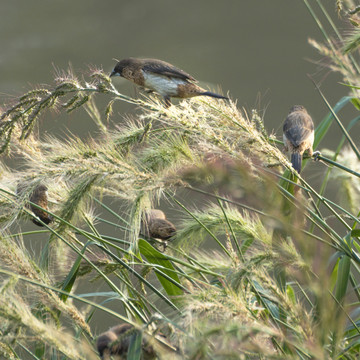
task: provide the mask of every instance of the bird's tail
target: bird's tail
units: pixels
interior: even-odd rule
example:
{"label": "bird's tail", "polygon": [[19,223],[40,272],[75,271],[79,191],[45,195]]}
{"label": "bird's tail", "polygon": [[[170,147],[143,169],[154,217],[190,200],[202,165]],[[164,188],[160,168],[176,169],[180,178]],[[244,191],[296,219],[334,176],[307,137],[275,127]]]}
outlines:
{"label": "bird's tail", "polygon": [[229,98],[225,96],[218,94],[208,91],[206,91],[200,94],[200,95],[204,96],[208,96],[216,98],[229,100]]}
{"label": "bird's tail", "polygon": [[295,152],[291,154],[291,162],[294,169],[300,174],[302,166],[302,154],[298,152]]}

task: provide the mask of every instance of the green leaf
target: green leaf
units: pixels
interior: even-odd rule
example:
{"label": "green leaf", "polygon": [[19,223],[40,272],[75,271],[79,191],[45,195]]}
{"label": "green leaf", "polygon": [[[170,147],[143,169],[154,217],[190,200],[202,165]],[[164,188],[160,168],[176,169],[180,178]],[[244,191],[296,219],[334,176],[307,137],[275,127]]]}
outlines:
{"label": "green leaf", "polygon": [[296,298],[294,290],[292,286],[291,285],[287,285],[286,290],[286,292],[290,300],[291,300],[293,304],[296,304]]}
{"label": "green leaf", "polygon": [[[79,255],[72,267],[65,280],[62,289],[63,290],[69,293],[70,293],[77,276],[78,271],[81,263],[82,257],[83,256]],[[92,242],[87,242],[81,251],[81,254],[84,254],[86,249],[88,245],[94,243]],[[69,295],[61,294],[60,297],[63,301],[66,301]]]}
{"label": "green leaf", "polygon": [[349,87],[355,89],[360,89],[360,86],[358,86],[354,85],[341,82],[339,84]]}
{"label": "green leaf", "polygon": [[360,99],[356,98],[352,98],[351,101],[351,102],[357,110],[360,110]]}
{"label": "green leaf", "polygon": [[350,276],[350,271],[351,259],[347,256],[344,255],[339,261],[338,266],[337,280],[336,285],[335,296],[338,301],[341,302],[344,298],[345,297]]}
{"label": "green leaf", "polygon": [[141,359],[142,351],[142,333],[141,331],[137,331],[131,336],[127,357],[128,360],[139,360]]}
{"label": "green leaf", "polygon": [[354,237],[360,237],[360,229],[353,229],[351,232],[351,236]]}
{"label": "green leaf", "polygon": [[[139,239],[139,245],[138,243],[140,253],[145,257],[150,264],[154,264],[158,265],[162,267],[161,271],[169,277],[175,281],[173,282],[169,281],[169,280],[157,272],[155,272],[158,279],[162,285],[164,289],[169,296],[178,296],[183,294],[183,291],[181,289],[180,279],[176,273],[171,261],[168,260],[166,256],[157,250],[153,247],[146,241],[142,239]],[[179,284],[179,286],[175,286],[174,282]]]}
{"label": "green leaf", "polygon": [[345,253],[338,251],[332,255],[329,260],[328,263],[329,264],[335,263],[333,270],[330,276],[330,291],[333,291],[335,288],[338,274],[338,270],[339,262],[341,257]]}
{"label": "green leaf", "polygon": [[[314,149],[316,149],[323,138],[324,138],[333,122],[334,118],[331,112],[321,121],[321,122],[317,127],[315,132]],[[333,112],[338,113],[350,100],[351,102],[351,97],[347,96],[341,98],[339,102],[333,107]]]}
{"label": "green leaf", "polygon": [[330,287],[329,287],[332,292],[335,288],[337,282],[338,274],[338,268],[340,259],[337,259],[337,260],[334,267],[332,272],[330,276]]}

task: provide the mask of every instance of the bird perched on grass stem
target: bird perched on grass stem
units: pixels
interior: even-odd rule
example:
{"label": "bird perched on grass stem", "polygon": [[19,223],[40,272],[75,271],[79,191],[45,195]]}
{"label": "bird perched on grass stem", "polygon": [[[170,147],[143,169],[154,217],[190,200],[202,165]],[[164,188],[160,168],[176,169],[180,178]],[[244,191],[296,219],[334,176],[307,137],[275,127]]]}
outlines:
{"label": "bird perched on grass stem", "polygon": [[183,98],[188,98],[196,96],[208,96],[221,99],[228,99],[227,97],[208,91],[195,84],[196,80],[192,76],[180,69],[164,61],[153,59],[147,59],[127,58],[118,62],[109,76],[120,76],[131,81],[137,85],[155,92],[163,96],[165,103],[167,107],[171,105],[170,97]]}
{"label": "bird perched on grass stem", "polygon": [[[135,329],[133,325],[127,324],[122,324],[113,327],[109,330],[99,335],[97,342],[97,348],[100,356],[102,360],[119,359],[127,359],[127,356],[131,340],[131,339],[139,330]],[[152,360],[157,358],[156,352],[152,346],[143,338],[142,345],[142,355],[141,359],[146,360]]]}
{"label": "bird perched on grass stem", "polygon": [[299,105],[296,105],[291,108],[283,126],[283,139],[286,151],[290,151],[291,155],[291,162],[294,169],[300,174],[302,166],[302,157],[305,151],[307,151],[309,156],[313,156],[314,129],[314,125],[311,117],[303,106]]}
{"label": "bird perched on grass stem", "polygon": [[171,222],[167,220],[165,215],[163,211],[156,209],[145,210],[144,212],[141,224],[141,232],[144,236],[148,238],[152,238],[164,240],[168,240],[176,235],[176,228]]}
{"label": "bird perched on grass stem", "polygon": [[[32,220],[33,223],[39,226],[45,226],[37,219],[38,217],[43,223],[48,224],[53,220],[52,216],[51,216],[45,211],[36,207],[35,204],[48,211],[48,196],[47,192],[48,188],[42,184],[37,185],[29,196],[30,203],[26,205],[37,217],[37,218],[34,217]],[[17,187],[17,195],[22,196],[27,186],[23,183],[19,183]]]}

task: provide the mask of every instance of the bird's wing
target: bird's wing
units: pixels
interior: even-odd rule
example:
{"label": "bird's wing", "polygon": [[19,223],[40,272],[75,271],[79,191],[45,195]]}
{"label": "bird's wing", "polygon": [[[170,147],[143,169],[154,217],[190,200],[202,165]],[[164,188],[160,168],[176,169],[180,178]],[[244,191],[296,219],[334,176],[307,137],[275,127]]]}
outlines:
{"label": "bird's wing", "polygon": [[146,59],[145,63],[147,63],[143,66],[143,70],[149,72],[161,75],[180,79],[195,82],[197,81],[190,75],[184,71],[166,62],[158,60]]}
{"label": "bird's wing", "polygon": [[286,137],[293,145],[297,147],[303,142],[309,138],[314,130],[314,126],[310,115],[297,112],[289,114],[284,124],[283,130]]}

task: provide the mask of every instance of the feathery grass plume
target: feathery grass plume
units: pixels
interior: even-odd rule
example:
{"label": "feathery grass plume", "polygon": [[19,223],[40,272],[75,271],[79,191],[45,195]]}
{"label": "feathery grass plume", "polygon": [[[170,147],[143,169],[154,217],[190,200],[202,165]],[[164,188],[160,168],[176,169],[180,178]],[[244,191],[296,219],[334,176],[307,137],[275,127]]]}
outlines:
{"label": "feathery grass plume", "polygon": [[257,129],[262,135],[264,138],[269,139],[269,135],[268,135],[264,125],[263,119],[259,116],[258,111],[255,109],[254,108],[251,112],[251,121],[254,122]]}
{"label": "feathery grass plume", "polygon": [[38,131],[34,131],[27,137],[26,141],[20,140],[21,134],[21,128],[17,125],[12,132],[12,140],[10,145],[9,143],[9,154],[18,158],[23,159],[29,159],[41,161],[42,157],[42,144],[39,137]]}
{"label": "feathery grass plume", "polygon": [[[332,171],[331,181],[335,183],[338,189],[337,193],[337,197],[340,205],[349,211],[356,216],[358,215],[359,209],[358,205],[360,201],[360,179],[357,177],[339,169],[340,168],[334,168]],[[337,157],[337,161],[343,165],[357,172],[360,172],[360,161],[349,146],[343,148]],[[326,149],[322,152],[330,157],[333,157],[334,153],[330,150]]]}
{"label": "feathery grass plume", "polygon": [[85,102],[84,107],[89,116],[93,119],[94,122],[102,132],[106,133],[107,129],[105,125],[102,120],[100,112],[97,107],[95,102],[94,97],[91,97]]}
{"label": "feathery grass plume", "polygon": [[120,126],[116,126],[115,130],[110,132],[111,137],[110,141],[112,141],[118,152],[124,156],[126,156],[130,152],[136,151],[135,147],[139,147],[140,144],[144,143],[152,127],[150,121],[146,124],[139,120],[134,119],[127,117],[125,123]]}
{"label": "feathery grass plume", "polygon": [[147,209],[151,207],[152,198],[152,194],[150,192],[142,191],[135,200],[132,204],[129,219],[130,229],[134,230],[129,234],[130,236],[131,245],[130,249],[133,253],[137,253],[138,249],[137,243],[139,238],[138,234],[140,233],[141,225],[141,220],[143,212]]}
{"label": "feathery grass plume", "polygon": [[[325,65],[333,71],[340,73],[343,77],[345,83],[350,85],[351,96],[355,97],[352,101],[357,109],[359,108],[358,104],[359,90],[356,88],[360,85],[359,78],[360,69],[355,58],[353,57],[352,52],[358,47],[359,39],[358,30],[354,30],[352,35],[344,39],[339,32],[333,23],[329,15],[325,12],[326,17],[336,33],[338,40],[335,40],[331,38],[322,30],[328,45],[321,44],[313,39],[309,39],[309,43],[331,62]],[[317,18],[317,22],[320,28],[322,28],[321,22]],[[319,0],[318,4],[322,4]],[[324,8],[320,5],[322,10]],[[347,6],[351,6],[348,3]]]}
{"label": "feathery grass plume", "polygon": [[185,341],[186,352],[186,358],[193,359],[217,359],[221,360],[238,359],[284,359],[283,354],[281,357],[277,355],[271,342],[271,336],[277,333],[275,329],[267,328],[263,325],[253,324],[243,321],[234,320],[222,321],[218,322],[206,319],[196,324],[201,330],[206,329],[200,332],[194,332],[194,336]]}
{"label": "feathery grass plume", "polygon": [[[310,267],[301,257],[291,242],[283,242],[274,247],[271,243],[271,235],[263,237],[259,236],[251,247],[251,251],[245,253],[246,261],[240,269],[233,269],[229,263],[230,257],[222,269],[227,269],[226,283],[231,284],[237,293],[240,289],[249,289],[265,309],[272,313],[271,317],[266,320],[267,325],[275,320],[274,329],[278,332],[278,326],[285,320],[277,319],[275,308],[286,312],[286,323],[285,328],[278,336],[277,341],[281,347],[295,347],[306,356],[324,357],[327,352],[324,347],[323,336],[329,329],[329,322],[316,328],[316,334],[313,333],[314,325],[312,312],[317,310],[312,307],[306,312],[290,285],[289,292],[283,293],[273,280],[271,275],[268,271],[272,272],[275,266],[286,267],[290,276],[289,285],[292,279],[299,281],[308,289],[307,296],[312,290],[315,294],[316,287],[321,286],[320,282],[313,284],[314,279],[309,277]],[[217,263],[215,257],[206,257],[198,255],[196,260],[204,266],[208,266],[214,270],[213,264]],[[200,301],[201,307],[211,298],[207,293]],[[329,293],[323,293],[322,299],[327,298],[327,301],[333,302]],[[335,319],[331,325],[331,329],[335,329]],[[297,235],[297,229],[291,233],[291,235]],[[304,237],[298,241],[310,241]],[[200,346],[201,350],[206,345],[201,342]],[[216,269],[221,271],[221,266],[217,264]],[[214,321],[218,327],[219,320]],[[203,291],[211,291],[211,287]],[[223,314],[220,310],[215,314]],[[343,344],[339,344],[338,351]],[[207,328],[212,327],[208,323]],[[215,350],[220,346],[214,346]],[[249,312],[249,316],[254,315]],[[197,315],[194,320],[198,320]],[[222,284],[221,280],[218,285]]]}
{"label": "feathery grass plume", "polygon": [[117,151],[114,142],[89,140],[87,144],[75,136],[65,142],[55,139],[49,139],[45,145],[46,149],[44,152],[46,158],[40,163],[29,163],[29,168],[35,170],[36,168],[40,177],[42,173],[52,174],[50,175],[55,178],[65,178],[73,187],[79,185],[78,194],[74,193],[76,199],[88,193],[89,187],[80,184],[81,181],[92,183],[85,179],[93,178],[94,185],[101,183],[107,186],[103,186],[105,195],[107,188],[117,192],[119,197],[128,198],[135,198],[138,193],[133,191],[136,183],[140,188],[143,181],[145,183],[153,180],[150,175],[138,170],[132,158],[126,159]]}
{"label": "feathery grass plume", "polygon": [[249,153],[259,156],[265,166],[275,163],[280,163],[287,167],[288,163],[284,156],[278,149],[271,145],[257,129],[255,123],[248,119],[246,113],[244,115],[238,110],[233,102],[228,103],[224,103],[211,99],[198,99],[194,98],[189,101],[182,101],[178,106],[163,110],[162,114],[157,114],[155,111],[144,113],[143,117],[159,121],[173,127],[178,126],[181,130],[188,138],[188,142],[193,146],[205,152],[210,150],[219,149],[236,158],[240,159],[246,157]]}
{"label": "feathery grass plume", "polygon": [[[250,147],[252,153],[261,154],[265,161],[264,167],[275,162],[288,166],[288,162],[278,150],[267,142],[263,135],[258,132],[255,125],[238,111],[233,103],[230,106],[211,100],[207,102],[197,101],[182,102],[179,107],[167,109],[158,104],[151,102],[145,105],[143,118],[149,118],[154,122],[167,124],[171,123],[180,130],[180,136],[188,138],[187,142],[199,153],[220,150],[228,152],[231,157],[242,158],[246,161],[251,160],[241,152]],[[73,173],[69,167],[69,159],[63,155],[64,151],[54,151],[54,140],[46,146],[53,149],[56,159],[52,160],[57,165],[56,169],[50,167],[46,161],[41,161],[40,168],[55,175],[62,169],[69,175]],[[108,155],[114,157],[116,148],[113,143],[107,144],[102,143],[96,146],[98,151],[87,151],[88,156],[93,159],[93,168],[99,168],[99,161],[106,155],[107,166],[112,167]],[[66,92],[69,87],[73,91],[79,91],[79,81],[72,76],[64,76],[58,80],[60,84],[53,92],[56,96],[58,91]],[[168,156],[167,164],[171,163],[172,158],[171,151],[175,151],[173,155],[177,152],[189,157],[189,151],[183,148],[184,142],[169,149],[170,153],[158,153],[159,159],[164,159],[164,155]],[[109,85],[106,78],[97,76],[101,79],[95,85],[87,84],[80,91],[91,91],[96,92]],[[166,139],[163,135],[166,131],[157,130],[158,134],[154,131],[151,138],[154,142],[163,144],[162,148],[166,148],[167,144],[172,144],[172,138]],[[109,93],[123,99],[114,89],[110,88]],[[75,169],[79,171],[80,163],[78,157]],[[101,169],[107,173],[112,173],[111,169]],[[87,163],[89,171],[91,160]],[[81,146],[79,140],[74,142]],[[69,155],[73,158],[75,153]]]}
{"label": "feathery grass plume", "polygon": [[[287,292],[282,292],[272,277],[272,257],[256,250],[250,257],[248,253],[248,260],[239,271],[236,263],[229,263],[230,258],[215,256],[211,257],[198,251],[196,257],[203,266],[211,266],[215,260],[217,269],[221,269],[227,274],[225,280],[212,281],[217,286],[207,286],[197,290],[193,289],[191,295],[185,298],[187,314],[183,321],[183,327],[190,332],[190,336],[186,341],[191,342],[184,348],[194,354],[205,350],[204,359],[214,354],[225,360],[229,356],[235,356],[236,352],[250,356],[267,356],[280,359],[284,359],[284,349],[294,349],[305,357],[326,358],[328,351],[322,337],[328,330],[327,326],[336,327],[336,320],[319,325],[314,318],[314,314],[318,314],[317,321],[321,320],[323,315],[316,312],[316,308],[304,306],[301,296],[301,291],[298,296],[290,284]],[[317,287],[322,286],[305,277],[305,286],[315,293]],[[223,331],[228,326],[236,326],[236,331],[231,332]],[[334,304],[328,293],[326,299]],[[283,257],[285,262],[287,254],[278,254]],[[291,350],[288,354],[289,358],[293,358]],[[218,265],[222,258],[225,263]],[[288,267],[294,267],[289,261]],[[280,310],[285,313],[281,317]]]}
{"label": "feathery grass plume", "polygon": [[1,264],[15,272],[20,275],[22,275],[30,279],[35,279],[46,283],[50,283],[50,280],[41,271],[24,246],[23,239],[19,237],[18,242],[5,234],[1,234],[0,240],[0,244],[1,254],[0,253]]}
{"label": "feathery grass plume", "polygon": [[[47,286],[51,286],[53,283],[48,274],[41,270],[32,257],[25,248],[21,238],[20,238],[18,243],[15,238],[10,237],[6,234],[2,234],[0,238],[0,254],[1,264],[16,274],[21,275],[29,279],[38,281],[38,282]],[[88,334],[91,334],[90,329],[83,316],[78,310],[77,308],[70,303],[65,304],[63,301],[61,301],[57,294],[47,288],[34,287],[29,293],[31,295],[28,300],[36,298],[39,304],[44,303],[61,311],[63,315],[67,316],[74,321],[75,324]]]}
{"label": "feathery grass plume", "polygon": [[330,48],[312,39],[309,39],[309,43],[322,55],[328,58],[332,62],[325,65],[335,72],[339,72],[343,77],[346,82],[350,82],[350,85],[354,83],[355,78],[354,76],[357,72],[353,65],[352,61],[347,53],[343,53],[341,48],[335,46],[335,44],[333,48]]}
{"label": "feathery grass plume", "polygon": [[260,306],[250,292],[248,288],[244,288],[244,292],[234,291],[223,283],[218,283],[217,286],[210,286],[194,292],[185,299],[186,315],[183,320],[183,327],[190,333],[185,339],[185,353],[190,358],[197,356],[204,358],[210,358],[215,357],[220,359],[237,358],[242,355],[253,356],[257,354],[268,355],[277,355],[271,341],[272,336],[280,336],[276,328],[261,321],[267,310]]}
{"label": "feathery grass plume", "polygon": [[8,169],[5,165],[0,163],[0,177],[1,181],[0,200],[0,222],[2,225],[2,229],[5,230],[8,225],[14,222],[18,215],[21,210],[21,204],[17,201],[16,196],[16,185],[17,179],[15,174]]}
{"label": "feathery grass plume", "polygon": [[[56,328],[51,322],[43,322],[32,314],[32,310],[14,290],[6,286],[6,290],[2,289],[0,296],[0,316],[2,319],[6,319],[12,323],[14,329],[22,328],[24,333],[23,337],[26,337],[33,340],[32,341],[33,346],[38,341],[48,344],[50,347],[63,354],[68,358],[76,360],[85,359],[97,359],[94,354],[85,343],[82,344],[63,329]],[[14,335],[13,341],[17,343],[17,334],[16,332],[12,334]],[[7,341],[11,342],[11,333],[7,333]],[[22,341],[20,337],[20,342]]]}
{"label": "feathery grass plume", "polygon": [[[264,242],[271,243],[271,232],[265,228],[259,218],[255,215],[251,216],[245,211],[242,213],[234,207],[228,206],[225,210],[225,214],[219,206],[212,205],[206,209],[192,212],[192,217],[184,221],[177,233],[177,237],[176,241],[183,247],[190,246],[199,246],[204,239],[209,234],[208,229],[215,235],[220,235],[229,232],[228,225],[230,225],[241,247],[246,251],[252,244],[255,240],[260,238]],[[187,243],[191,239],[191,244]]]}
{"label": "feathery grass plume", "polygon": [[343,9],[343,1],[341,0],[336,0],[336,8],[339,15]]}
{"label": "feathery grass plume", "polygon": [[[53,109],[64,109],[68,112],[76,110],[92,100],[93,95],[97,94],[107,94],[125,101],[133,103],[137,103],[137,101],[118,93],[111,83],[108,77],[101,70],[91,70],[90,76],[92,82],[80,81],[71,70],[65,72],[58,69],[54,87],[44,87],[32,90],[28,92],[11,103],[0,115],[0,153],[8,150],[15,128],[19,134],[19,140],[24,140],[28,138],[34,129],[38,119],[46,110]],[[97,123],[101,130],[106,130],[101,120],[99,123],[99,118],[95,117]],[[94,115],[94,108],[91,104],[86,107]]]}
{"label": "feathery grass plume", "polygon": [[146,170],[150,172],[154,172],[158,174],[165,170],[167,171],[171,168],[178,168],[180,163],[187,160],[192,163],[193,158],[193,154],[189,146],[185,140],[175,136],[170,135],[168,139],[164,139],[159,143],[158,141],[150,142],[149,147],[144,149],[142,158],[140,159],[142,167],[146,168]]}
{"label": "feathery grass plume", "polygon": [[79,180],[75,187],[70,190],[68,197],[62,206],[62,210],[59,216],[66,221],[71,221],[74,215],[79,213],[79,209],[83,200],[84,200],[85,196],[89,195],[92,187],[97,180],[99,176],[96,174],[90,176],[90,174],[83,175]]}
{"label": "feathery grass plume", "polygon": [[344,54],[346,54],[354,51],[359,47],[360,43],[360,31],[357,29],[353,31],[353,34],[347,37],[346,42],[344,45],[343,50],[342,50]]}
{"label": "feathery grass plume", "polygon": [[19,358],[18,357],[18,356],[11,347],[12,344],[9,344],[5,338],[5,340],[3,343],[1,339],[0,342],[0,355],[4,357],[4,359],[14,360]]}

